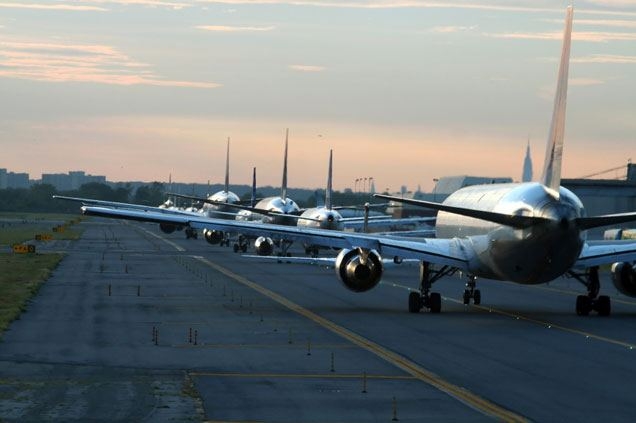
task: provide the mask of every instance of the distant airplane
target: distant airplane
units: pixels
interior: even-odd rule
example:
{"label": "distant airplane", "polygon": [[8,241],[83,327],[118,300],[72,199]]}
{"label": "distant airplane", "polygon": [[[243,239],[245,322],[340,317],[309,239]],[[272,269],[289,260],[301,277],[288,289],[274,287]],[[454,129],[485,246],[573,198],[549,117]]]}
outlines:
{"label": "distant airplane", "polygon": [[[234,210],[230,206],[234,204],[240,203],[239,196],[229,190],[229,162],[230,140],[229,136],[227,140],[226,157],[225,182],[224,189],[209,196],[200,211],[202,213],[208,217],[224,219],[234,219]],[[208,243],[212,244],[229,245],[230,242],[228,234],[222,231],[204,228],[203,233],[204,237]]]}
{"label": "distant airplane", "polygon": [[415,313],[425,307],[435,314],[441,312],[441,295],[431,291],[432,285],[443,277],[459,272],[468,276],[463,298],[466,305],[472,299],[475,304],[481,303],[481,293],[476,288],[476,279],[482,277],[530,285],[546,283],[562,275],[573,277],[587,287],[588,294],[576,297],[576,314],[587,315],[593,310],[604,316],[611,313],[610,297],[600,296],[599,265],[612,263],[613,283],[625,295],[636,297],[636,271],[631,263],[636,260],[636,242],[620,241],[585,241],[587,229],[636,221],[636,212],[587,217],[582,203],[572,192],[560,186],[573,10],[571,5],[567,9],[555,101],[541,182],[480,185],[460,189],[441,203],[413,200],[381,195],[375,196],[438,210],[436,229],[437,238],[414,241],[376,235],[195,217],[149,211],[83,205],[82,211],[87,215],[187,225],[194,228],[210,227],[263,236],[278,237],[341,249],[336,260],[335,271],[345,287],[356,292],[368,291],[378,284],[383,273],[383,256],[398,262],[404,259],[420,259],[419,292],[411,292],[408,299],[408,311]]}

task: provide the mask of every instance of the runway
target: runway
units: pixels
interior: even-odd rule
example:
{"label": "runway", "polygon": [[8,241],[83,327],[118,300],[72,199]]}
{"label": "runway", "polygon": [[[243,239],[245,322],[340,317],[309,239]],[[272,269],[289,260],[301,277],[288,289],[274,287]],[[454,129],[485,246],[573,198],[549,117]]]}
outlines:
{"label": "runway", "polygon": [[575,280],[559,280],[537,288],[480,279],[482,306],[464,306],[461,302],[464,280],[451,276],[433,286],[443,297],[441,315],[407,313],[408,290],[417,288],[418,267],[408,266],[388,269],[379,287],[365,294],[350,293],[337,281],[333,269],[303,265],[248,260],[225,247],[211,246],[202,240],[185,240],[182,233],[162,234],[156,225],[92,219],[81,224],[86,230],[80,241],[52,243],[38,247],[66,251],[68,255],[23,314],[4,335],[0,348],[0,419],[8,421],[95,419],[137,421],[321,422],[432,421],[599,421],[633,421],[636,417],[635,401],[630,388],[636,376],[636,301],[617,294],[606,274],[602,275],[602,292],[612,296],[612,315],[608,318],[575,316],[574,297],[584,289]]}

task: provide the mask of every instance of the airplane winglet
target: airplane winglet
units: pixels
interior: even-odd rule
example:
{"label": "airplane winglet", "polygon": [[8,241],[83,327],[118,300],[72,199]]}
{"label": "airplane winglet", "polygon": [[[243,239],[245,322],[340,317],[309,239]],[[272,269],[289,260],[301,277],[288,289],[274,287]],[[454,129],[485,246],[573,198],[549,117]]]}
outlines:
{"label": "airplane winglet", "polygon": [[563,37],[563,43],[559,68],[557,86],[555,96],[553,113],[547,145],[543,171],[541,183],[548,188],[554,196],[558,198],[561,179],[561,169],[565,124],[568,78],[573,14],[573,7],[569,5],[566,11],[565,27]]}
{"label": "airplane winglet", "polygon": [[284,156],[283,172],[281,188],[281,195],[282,201],[286,203],[287,195],[287,167],[288,145],[288,138],[289,130],[287,127],[286,132]]}
{"label": "airplane winglet", "polygon": [[332,209],[332,150],[330,150],[329,160],[327,184],[325,198],[325,207],[328,211]]}
{"label": "airplane winglet", "polygon": [[226,161],[225,182],[225,192],[229,194],[229,158],[230,142],[230,138],[229,136],[227,140]]}

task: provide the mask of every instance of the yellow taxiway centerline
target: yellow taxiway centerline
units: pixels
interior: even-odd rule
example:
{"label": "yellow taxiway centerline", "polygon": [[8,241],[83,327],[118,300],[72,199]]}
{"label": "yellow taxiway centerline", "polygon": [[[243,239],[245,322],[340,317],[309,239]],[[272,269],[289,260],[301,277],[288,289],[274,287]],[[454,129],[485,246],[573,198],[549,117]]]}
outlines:
{"label": "yellow taxiway centerline", "polygon": [[300,315],[305,317],[355,344],[371,352],[406,372],[416,378],[440,390],[484,414],[509,422],[526,422],[526,418],[487,400],[461,387],[448,382],[426,369],[394,352],[389,350],[374,342],[350,331],[343,327],[308,310],[278,294],[251,281],[227,269],[200,256],[191,256],[239,283],[256,291]]}

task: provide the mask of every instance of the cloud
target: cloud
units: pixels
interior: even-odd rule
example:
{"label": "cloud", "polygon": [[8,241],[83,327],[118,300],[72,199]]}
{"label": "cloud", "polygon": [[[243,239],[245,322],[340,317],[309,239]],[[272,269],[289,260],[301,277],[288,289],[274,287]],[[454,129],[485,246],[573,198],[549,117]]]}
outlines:
{"label": "cloud", "polygon": [[31,3],[22,3],[4,2],[0,2],[0,8],[28,9],[43,10],[71,11],[100,11],[100,12],[109,10],[104,8],[95,6],[78,5],[70,4],[53,4]]}
{"label": "cloud", "polygon": [[228,26],[217,25],[203,25],[195,27],[198,29],[215,32],[265,32],[274,30],[276,28],[275,26],[255,27]]}
{"label": "cloud", "polygon": [[10,41],[0,41],[0,77],[55,82],[87,82],[118,85],[144,85],[201,88],[214,88],[220,85],[215,83],[172,80],[164,79],[154,73],[148,64],[137,62],[110,46],[102,45],[72,44],[26,41]]}
{"label": "cloud", "polygon": [[159,0],[81,0],[85,3],[109,4],[132,5],[146,6],[155,7],[166,7],[176,9],[180,9],[194,6],[191,1],[187,3],[171,1]]}
{"label": "cloud", "polygon": [[571,78],[568,83],[572,86],[587,86],[600,85],[605,84],[605,81],[597,79],[591,78]]}
{"label": "cloud", "polygon": [[[597,42],[620,41],[636,41],[636,33],[601,32],[581,32],[577,31],[572,33],[572,39],[576,41]],[[550,32],[520,33],[514,32],[512,33],[484,33],[485,36],[496,38],[518,39],[537,40],[550,40],[561,41],[563,37],[563,32]]]}
{"label": "cloud", "polygon": [[322,66],[306,65],[290,65],[289,68],[293,70],[304,72],[321,72],[325,70],[326,68]]}
{"label": "cloud", "polygon": [[440,26],[431,28],[430,32],[435,33],[455,33],[462,32],[473,31],[478,27],[475,25],[473,26]]}
{"label": "cloud", "polygon": [[571,62],[576,63],[588,63],[611,64],[636,64],[636,56],[612,55],[590,55],[571,59]]}
{"label": "cloud", "polygon": [[[577,27],[582,26],[593,26],[627,28],[636,28],[636,21],[632,20],[606,19],[576,19],[575,22]],[[554,19],[544,19],[543,22],[546,22],[558,24],[562,24],[564,22],[562,20]]]}

